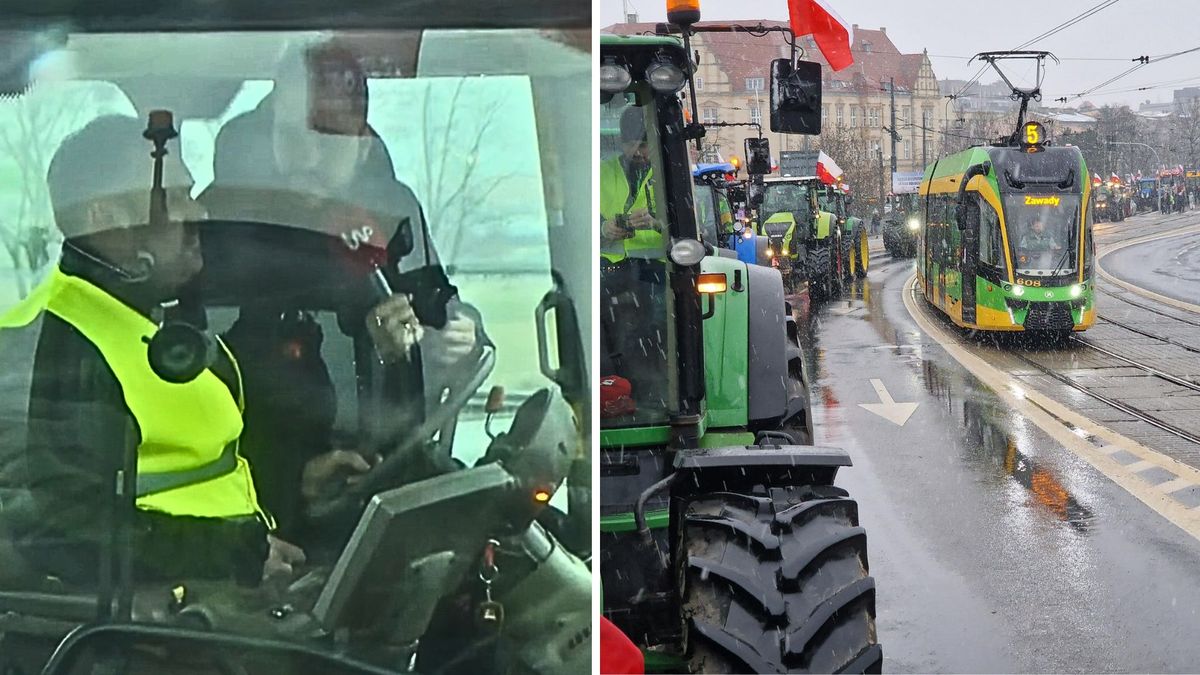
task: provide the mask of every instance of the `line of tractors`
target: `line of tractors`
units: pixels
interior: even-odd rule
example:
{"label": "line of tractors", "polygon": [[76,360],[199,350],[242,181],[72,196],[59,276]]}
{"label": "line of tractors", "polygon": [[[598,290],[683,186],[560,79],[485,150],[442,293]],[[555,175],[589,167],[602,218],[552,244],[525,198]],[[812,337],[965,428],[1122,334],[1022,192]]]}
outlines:
{"label": "line of tractors", "polygon": [[[786,292],[791,296],[806,291],[814,301],[834,298],[846,283],[865,278],[869,267],[868,231],[864,220],[849,213],[852,197],[845,183],[828,183],[818,177],[816,169],[782,170],[779,176],[753,172],[756,162],[748,161],[749,177],[738,179],[737,165],[728,163],[700,165],[692,171],[696,187],[697,213],[703,236],[709,233],[708,243],[732,253],[742,262],[775,268],[780,272]],[[758,148],[769,153],[768,139],[758,139]]]}

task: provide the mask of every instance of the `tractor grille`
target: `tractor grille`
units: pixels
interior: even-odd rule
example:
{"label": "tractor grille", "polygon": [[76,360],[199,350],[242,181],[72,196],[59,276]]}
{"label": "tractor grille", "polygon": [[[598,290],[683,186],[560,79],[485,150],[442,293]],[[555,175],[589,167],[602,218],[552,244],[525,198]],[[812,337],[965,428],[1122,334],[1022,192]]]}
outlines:
{"label": "tractor grille", "polygon": [[1024,326],[1026,330],[1054,330],[1071,329],[1075,325],[1068,302],[1032,302],[1025,319]]}
{"label": "tractor grille", "polygon": [[774,236],[781,236],[785,235],[791,224],[784,222],[774,222],[772,223],[768,223],[764,225],[764,231],[767,235]]}

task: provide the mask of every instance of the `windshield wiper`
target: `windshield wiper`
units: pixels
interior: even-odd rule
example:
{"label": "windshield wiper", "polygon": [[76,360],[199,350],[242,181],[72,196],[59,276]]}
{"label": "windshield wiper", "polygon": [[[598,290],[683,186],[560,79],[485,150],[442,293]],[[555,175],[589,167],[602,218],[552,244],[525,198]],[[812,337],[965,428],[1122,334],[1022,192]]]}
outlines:
{"label": "windshield wiper", "polygon": [[1065,264],[1066,265],[1074,248],[1071,245],[1073,237],[1068,240],[1068,244],[1065,248],[1062,256],[1049,277],[1053,278],[1056,277]]}

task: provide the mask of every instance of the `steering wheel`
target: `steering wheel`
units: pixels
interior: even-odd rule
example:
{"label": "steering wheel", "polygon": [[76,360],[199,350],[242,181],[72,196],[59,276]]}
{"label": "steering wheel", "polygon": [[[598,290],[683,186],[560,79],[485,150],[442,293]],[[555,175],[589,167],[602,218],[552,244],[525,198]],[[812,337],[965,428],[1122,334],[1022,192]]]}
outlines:
{"label": "steering wheel", "polygon": [[405,482],[405,475],[421,458],[438,469],[437,473],[443,473],[460,468],[447,457],[438,457],[430,453],[420,458],[420,453],[427,449],[430,439],[458,415],[491,374],[495,365],[495,349],[485,344],[478,349],[469,365],[460,366],[457,370],[463,374],[445,388],[445,394],[435,408],[416,429],[397,430],[377,445],[385,454],[385,459],[361,480],[333,499],[312,505],[309,516],[316,520],[323,520],[350,510],[361,510],[364,503],[377,493]]}

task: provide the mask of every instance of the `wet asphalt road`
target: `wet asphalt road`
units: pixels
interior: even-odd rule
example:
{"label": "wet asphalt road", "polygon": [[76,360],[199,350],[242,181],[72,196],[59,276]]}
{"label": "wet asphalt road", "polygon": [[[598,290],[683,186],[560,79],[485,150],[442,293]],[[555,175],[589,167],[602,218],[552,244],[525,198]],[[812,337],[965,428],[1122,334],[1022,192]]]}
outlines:
{"label": "wet asphalt road", "polygon": [[[868,530],[871,573],[876,577],[879,638],[884,647],[886,672],[1196,672],[1200,666],[1200,544],[1137,500],[1003,403],[915,325],[900,298],[912,261],[889,262],[886,257],[876,262],[868,281],[837,302],[817,307],[807,335],[818,443],[846,448],[856,464],[839,475],[839,483],[859,500],[862,523]],[[872,379],[878,379],[895,401],[919,404],[901,427],[858,406],[881,401]]]}
{"label": "wet asphalt road", "polygon": [[1104,256],[1103,261],[1104,269],[1118,278],[1155,293],[1193,304],[1200,303],[1200,232],[1132,245]]}

